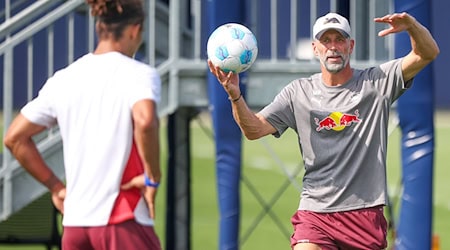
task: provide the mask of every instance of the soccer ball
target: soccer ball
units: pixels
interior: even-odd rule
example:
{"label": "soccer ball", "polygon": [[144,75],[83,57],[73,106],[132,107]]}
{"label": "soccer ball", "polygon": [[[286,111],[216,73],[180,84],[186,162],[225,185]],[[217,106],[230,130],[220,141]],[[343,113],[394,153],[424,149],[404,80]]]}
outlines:
{"label": "soccer ball", "polygon": [[217,27],[210,36],[207,43],[207,53],[208,57],[214,65],[218,66],[225,72],[231,71],[235,73],[240,73],[249,69],[256,59],[258,51],[256,36],[247,28],[243,25],[235,23],[228,23]]}

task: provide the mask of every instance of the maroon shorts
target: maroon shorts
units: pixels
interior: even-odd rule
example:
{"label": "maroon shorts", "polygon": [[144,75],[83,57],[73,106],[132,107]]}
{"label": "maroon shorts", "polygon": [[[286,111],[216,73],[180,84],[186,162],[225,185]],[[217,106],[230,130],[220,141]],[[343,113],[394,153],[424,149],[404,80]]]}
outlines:
{"label": "maroon shorts", "polygon": [[356,210],[343,212],[321,213],[317,213],[309,211],[299,210],[293,215],[291,221],[295,230],[291,238],[291,244],[292,248],[299,243],[313,243],[318,245],[324,250],[331,250],[344,249],[348,250],[355,249],[385,249],[387,246],[386,234],[387,236],[387,223],[383,213],[383,206]]}
{"label": "maroon shorts", "polygon": [[120,250],[127,249],[131,250],[135,249],[160,250],[161,248],[159,240],[152,226],[144,226],[130,220],[122,223],[112,225],[91,227],[64,227],[62,242],[62,249],[67,250]]}

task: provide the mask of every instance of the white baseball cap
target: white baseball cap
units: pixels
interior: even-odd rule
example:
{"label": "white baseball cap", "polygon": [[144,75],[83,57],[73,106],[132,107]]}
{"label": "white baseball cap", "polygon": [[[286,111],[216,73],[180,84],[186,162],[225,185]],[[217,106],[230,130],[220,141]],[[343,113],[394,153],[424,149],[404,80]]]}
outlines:
{"label": "white baseball cap", "polygon": [[351,29],[348,20],[344,17],[336,13],[329,13],[324,16],[318,18],[315,23],[313,27],[313,36],[315,39],[319,39],[323,34],[325,32],[330,29],[334,29],[338,31],[343,35],[347,37],[350,37],[351,33]]}

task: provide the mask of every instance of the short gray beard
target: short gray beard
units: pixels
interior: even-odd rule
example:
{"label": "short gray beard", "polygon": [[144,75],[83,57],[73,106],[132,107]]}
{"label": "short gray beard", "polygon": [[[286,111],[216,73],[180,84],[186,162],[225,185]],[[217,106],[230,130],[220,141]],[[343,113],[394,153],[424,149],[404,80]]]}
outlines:
{"label": "short gray beard", "polygon": [[339,57],[340,55],[342,59],[342,63],[337,64],[333,63],[328,63],[326,60],[327,55],[320,56],[319,59],[322,64],[326,68],[328,72],[333,73],[337,73],[344,69],[347,64],[349,60],[349,56],[348,56],[338,53]]}

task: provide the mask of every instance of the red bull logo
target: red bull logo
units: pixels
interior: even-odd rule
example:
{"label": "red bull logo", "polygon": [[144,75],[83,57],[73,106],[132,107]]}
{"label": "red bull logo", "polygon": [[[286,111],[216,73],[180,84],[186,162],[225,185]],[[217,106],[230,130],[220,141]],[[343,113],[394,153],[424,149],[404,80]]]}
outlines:
{"label": "red bull logo", "polygon": [[344,129],[346,127],[350,126],[354,123],[358,123],[362,120],[359,117],[359,111],[355,110],[354,114],[347,114],[339,112],[333,112],[328,116],[321,120],[317,119],[319,118],[314,118],[316,126],[316,131],[321,131],[322,129],[340,131]]}

